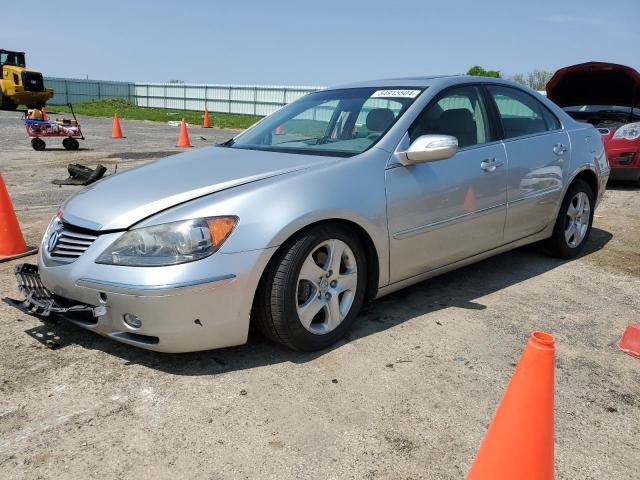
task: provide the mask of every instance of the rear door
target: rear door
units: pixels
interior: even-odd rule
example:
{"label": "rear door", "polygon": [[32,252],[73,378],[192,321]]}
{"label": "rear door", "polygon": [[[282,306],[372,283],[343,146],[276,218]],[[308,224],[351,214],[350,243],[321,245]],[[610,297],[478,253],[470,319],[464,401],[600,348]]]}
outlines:
{"label": "rear door", "polygon": [[488,85],[487,89],[502,127],[502,136],[508,160],[507,201],[507,215],[504,236],[507,243],[538,233],[553,221],[557,204],[561,201],[564,183],[570,165],[570,147],[569,136],[553,113],[536,98],[521,89],[500,85]]}
{"label": "rear door", "polygon": [[434,99],[417,118],[400,145],[400,149],[405,149],[419,136],[429,134],[449,134],[459,139],[459,151],[452,158],[405,167],[395,161],[387,168],[386,177],[390,242],[390,261],[391,281],[396,282],[443,266],[499,246],[502,242],[506,207],[506,157],[503,144],[495,140],[485,103],[479,87],[465,86],[448,90]]}

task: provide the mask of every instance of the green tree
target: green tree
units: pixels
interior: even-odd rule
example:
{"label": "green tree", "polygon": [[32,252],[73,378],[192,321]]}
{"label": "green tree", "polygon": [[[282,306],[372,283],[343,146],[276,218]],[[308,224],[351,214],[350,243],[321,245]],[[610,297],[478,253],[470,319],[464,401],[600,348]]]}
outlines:
{"label": "green tree", "polygon": [[479,65],[475,65],[468,70],[467,75],[476,76],[483,76],[497,78],[501,77],[500,71],[496,70],[487,70]]}
{"label": "green tree", "polygon": [[511,78],[512,81],[519,83],[523,85],[528,85],[527,79],[526,78],[524,74],[520,73],[515,73]]}

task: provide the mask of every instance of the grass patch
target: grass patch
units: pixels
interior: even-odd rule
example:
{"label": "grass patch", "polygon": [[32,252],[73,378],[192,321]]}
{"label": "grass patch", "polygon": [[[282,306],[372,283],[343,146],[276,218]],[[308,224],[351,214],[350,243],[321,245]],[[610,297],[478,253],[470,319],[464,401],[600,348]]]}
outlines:
{"label": "grass patch", "polygon": [[[179,121],[184,117],[188,124],[202,125],[204,112],[136,106],[122,99],[108,99],[72,105],[77,116],[113,117],[116,111],[121,119],[157,121],[158,122]],[[246,129],[262,118],[261,116],[221,113],[210,113],[212,127],[236,129]],[[48,113],[70,113],[69,107],[65,105],[51,105],[47,107]]]}

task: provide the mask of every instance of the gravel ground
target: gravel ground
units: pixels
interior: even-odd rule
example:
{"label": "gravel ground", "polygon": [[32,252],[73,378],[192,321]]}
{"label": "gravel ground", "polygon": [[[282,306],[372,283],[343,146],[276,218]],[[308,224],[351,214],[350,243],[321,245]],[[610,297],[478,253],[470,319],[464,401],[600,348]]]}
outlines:
{"label": "gravel ground", "polygon": [[[637,190],[620,186],[608,190],[596,217],[592,237],[582,257],[570,262],[547,258],[534,247],[523,248],[422,283],[370,304],[347,339],[329,350],[313,354],[291,353],[254,335],[246,346],[193,354],[172,355],[152,353],[112,342],[63,322],[46,324],[0,303],[0,479],[84,478],[313,479],[458,479],[464,477],[531,330],[547,330],[557,338],[556,387],[556,479],[637,479],[640,466],[640,361],[620,352],[615,345],[628,322],[640,322],[640,197]],[[54,187],[49,181],[66,176],[66,163],[101,164],[122,169],[176,152],[176,128],[144,122],[122,122],[126,140],[110,140],[110,120],[81,118],[87,140],[82,151],[32,151],[16,114],[0,113],[0,169],[13,199],[27,242],[36,245],[57,205],[77,187]],[[202,146],[231,137],[234,131],[191,129],[193,145]],[[13,263],[0,264],[1,296],[19,297],[12,275]],[[51,351],[42,344],[50,335],[59,337],[60,348]]]}

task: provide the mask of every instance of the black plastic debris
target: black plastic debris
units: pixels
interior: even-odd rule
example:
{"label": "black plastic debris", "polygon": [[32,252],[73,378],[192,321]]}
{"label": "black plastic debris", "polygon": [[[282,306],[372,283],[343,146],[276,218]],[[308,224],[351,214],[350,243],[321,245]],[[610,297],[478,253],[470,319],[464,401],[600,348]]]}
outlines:
{"label": "black plastic debris", "polygon": [[103,177],[107,170],[107,168],[100,164],[97,165],[95,169],[90,168],[79,164],[69,164],[68,167],[69,177],[66,179],[56,179],[52,181],[53,184],[58,185],[73,185],[86,186],[98,180]]}

